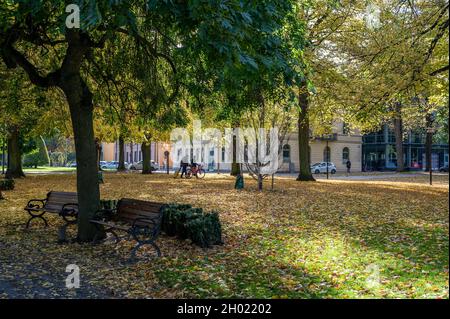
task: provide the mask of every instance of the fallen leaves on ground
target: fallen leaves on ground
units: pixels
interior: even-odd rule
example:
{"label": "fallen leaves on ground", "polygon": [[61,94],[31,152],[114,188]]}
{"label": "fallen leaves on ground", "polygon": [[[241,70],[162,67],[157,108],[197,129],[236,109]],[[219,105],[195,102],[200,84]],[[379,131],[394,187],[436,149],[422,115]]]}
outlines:
{"label": "fallen leaves on ground", "polygon": [[[29,176],[16,182],[16,190],[5,192],[6,200],[0,201],[0,298],[120,298],[237,297],[256,298],[448,298],[448,176],[436,176],[432,187],[427,184],[427,176],[414,176],[402,178],[371,181],[337,181],[299,182],[285,178],[276,178],[274,190],[270,190],[268,181],[265,192],[259,193],[252,179],[246,179],[246,188],[241,191],[233,190],[234,179],[226,175],[209,175],[203,180],[181,180],[162,174],[143,175],[130,173],[105,173],[105,184],[101,185],[102,199],[115,199],[126,197],[152,201],[186,203],[209,210],[220,211],[225,245],[206,250],[164,235],[157,239],[164,257],[154,259],[152,248],[146,249],[139,263],[129,263],[128,257],[134,243],[130,241],[123,241],[117,245],[109,241],[98,245],[84,244],[57,244],[57,228],[63,223],[55,216],[50,216],[50,227],[46,229],[38,222],[29,230],[23,230],[29,215],[22,210],[29,199],[44,197],[49,190],[76,191],[75,174]],[[69,290],[65,287],[66,267],[69,263],[80,266],[81,288]],[[74,236],[76,231],[72,228],[68,234]]]}

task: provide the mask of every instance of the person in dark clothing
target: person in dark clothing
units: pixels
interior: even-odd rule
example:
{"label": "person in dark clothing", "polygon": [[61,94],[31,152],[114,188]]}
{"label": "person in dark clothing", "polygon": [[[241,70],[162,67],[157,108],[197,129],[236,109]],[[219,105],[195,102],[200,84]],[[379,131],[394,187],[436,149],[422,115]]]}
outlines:
{"label": "person in dark clothing", "polygon": [[347,170],[347,174],[350,174],[351,166],[351,161],[349,160],[347,160],[346,165]]}
{"label": "person in dark clothing", "polygon": [[187,174],[187,170],[188,164],[187,159],[184,157],[183,157],[180,164],[181,170],[181,178]]}

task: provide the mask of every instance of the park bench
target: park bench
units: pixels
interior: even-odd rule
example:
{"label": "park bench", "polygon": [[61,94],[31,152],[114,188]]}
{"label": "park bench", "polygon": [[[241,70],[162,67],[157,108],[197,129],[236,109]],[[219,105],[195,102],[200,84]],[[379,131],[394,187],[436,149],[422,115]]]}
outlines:
{"label": "park bench", "polygon": [[98,234],[101,234],[100,227],[103,226],[103,232],[110,233],[115,237],[117,243],[121,238],[117,235],[116,231],[121,231],[125,232],[138,242],[131,252],[131,257],[135,259],[137,250],[144,245],[149,244],[155,249],[158,256],[162,256],[160,250],[155,242],[160,233],[164,204],[133,199],[124,198],[118,201],[116,208],[111,210],[105,209],[97,211],[97,217],[90,221],[99,229]]}
{"label": "park bench", "polygon": [[45,199],[34,199],[30,200],[24,209],[30,214],[30,217],[26,224],[26,228],[29,228],[30,222],[36,218],[40,219],[44,222],[46,227],[48,226],[48,221],[42,216],[46,213],[50,213],[57,214],[63,218],[66,223],[66,227],[77,222],[78,210],[78,198],[77,193],[71,192],[62,192],[50,191]]}

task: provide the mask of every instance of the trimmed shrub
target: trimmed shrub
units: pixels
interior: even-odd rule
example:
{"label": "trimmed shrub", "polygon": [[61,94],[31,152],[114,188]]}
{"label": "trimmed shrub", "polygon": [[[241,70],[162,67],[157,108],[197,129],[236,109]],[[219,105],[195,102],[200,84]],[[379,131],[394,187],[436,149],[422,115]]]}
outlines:
{"label": "trimmed shrub", "polygon": [[203,210],[200,208],[192,208],[178,212],[174,215],[175,219],[175,228],[177,237],[184,240],[185,239],[189,238],[190,233],[187,227],[187,223],[193,220],[201,218],[203,215]]}
{"label": "trimmed shrub", "polygon": [[4,191],[9,190],[13,190],[15,185],[15,183],[13,179],[2,179],[4,180],[0,180],[0,190]]}
{"label": "trimmed shrub", "polygon": [[189,205],[180,205],[172,204],[166,206],[164,209],[162,229],[168,236],[176,236],[181,239],[191,239],[193,243],[201,247],[206,248],[212,245],[222,244],[222,237],[221,226],[218,213],[214,212],[208,213],[204,213],[201,208],[193,208]]}
{"label": "trimmed shrub", "polygon": [[205,214],[198,218],[187,221],[185,226],[189,237],[193,243],[203,248],[208,248],[212,245],[218,245],[222,244],[221,226],[219,218],[218,213],[214,212],[210,212],[212,213]]}
{"label": "trimmed shrub", "polygon": [[116,208],[118,203],[118,200],[112,200],[106,199],[108,200],[100,200],[100,209],[112,210]]}
{"label": "trimmed shrub", "polygon": [[177,233],[176,225],[177,221],[177,219],[176,215],[183,211],[193,208],[192,207],[191,205],[183,204],[169,204],[164,207],[163,212],[163,216],[161,229],[169,236],[175,236]]}

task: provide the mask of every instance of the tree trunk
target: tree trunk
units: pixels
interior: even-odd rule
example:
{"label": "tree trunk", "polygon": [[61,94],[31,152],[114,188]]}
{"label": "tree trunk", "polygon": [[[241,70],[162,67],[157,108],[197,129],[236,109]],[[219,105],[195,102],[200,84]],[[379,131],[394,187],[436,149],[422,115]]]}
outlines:
{"label": "tree trunk", "polygon": [[80,74],[81,63],[87,50],[80,33],[76,31],[68,31],[69,45],[61,69],[60,87],[64,92],[69,105],[75,142],[75,146],[77,167],[77,187],[79,211],[78,218],[78,241],[83,242],[88,242],[93,240],[98,229],[90,222],[99,207],[100,201],[100,196],[98,176],[97,153],[95,142],[93,123],[93,96]]}
{"label": "tree trunk", "polygon": [[310,164],[309,131],[309,98],[309,94],[305,80],[299,87],[299,107],[300,111],[298,117],[298,133],[299,155],[299,174],[296,181],[316,181],[312,175],[311,171]]}
{"label": "tree trunk", "polygon": [[394,130],[396,142],[396,149],[397,167],[395,171],[400,172],[404,171],[404,163],[403,140],[403,125],[401,111],[401,104],[397,102],[395,106],[395,115],[396,113],[394,120]]}
{"label": "tree trunk", "polygon": [[[425,169],[428,173],[432,168],[432,151],[433,137],[433,133],[427,131],[426,136],[425,146],[426,160],[426,169]],[[432,127],[433,120],[432,119],[432,115],[427,113],[426,118],[426,127]]]}
{"label": "tree trunk", "polygon": [[132,141],[130,144],[130,164],[133,164],[135,159],[134,158],[133,154],[134,150],[134,146]]}
{"label": "tree trunk", "polygon": [[[231,176],[236,176],[240,174],[241,174],[241,167],[239,163],[237,163],[237,137],[234,135],[233,134],[232,149],[233,147],[231,171]],[[234,128],[240,127],[239,126],[239,122],[236,122],[232,124],[234,124]]]}
{"label": "tree trunk", "polygon": [[144,142],[141,147],[142,151],[143,159],[143,165],[142,174],[150,174],[152,173],[151,164],[151,143],[147,142],[149,143]]}
{"label": "tree trunk", "polygon": [[263,175],[260,173],[258,173],[258,191],[263,191]]}
{"label": "tree trunk", "polygon": [[8,137],[7,145],[8,151],[8,164],[6,173],[5,177],[8,179],[25,177],[22,167],[22,158],[20,140],[20,135],[19,131],[17,127],[13,127],[10,131]]}
{"label": "tree trunk", "polygon": [[[75,142],[75,146],[77,167],[77,187],[79,208],[78,229],[78,240],[82,242],[91,241],[94,237],[96,230],[93,224],[88,221],[93,217],[99,206],[100,194],[98,180],[97,152],[94,140],[93,115],[91,101],[84,100],[88,96],[84,96],[82,100],[75,97],[80,93],[81,87],[77,88],[73,87],[66,94],[69,103]],[[85,87],[86,92],[88,87]]]}
{"label": "tree trunk", "polygon": [[119,158],[118,171],[122,171],[126,170],[125,163],[125,153],[124,155],[125,146],[124,139],[122,135],[120,135],[119,138]]}

